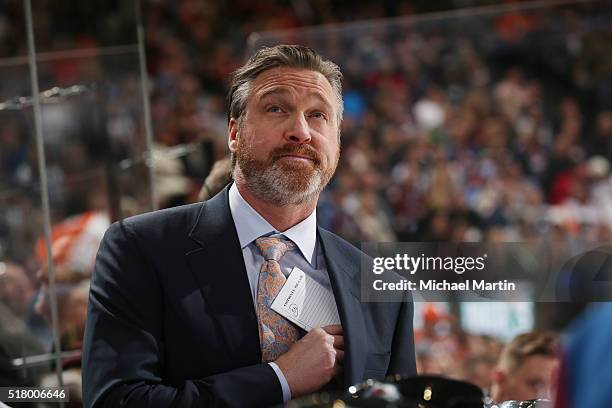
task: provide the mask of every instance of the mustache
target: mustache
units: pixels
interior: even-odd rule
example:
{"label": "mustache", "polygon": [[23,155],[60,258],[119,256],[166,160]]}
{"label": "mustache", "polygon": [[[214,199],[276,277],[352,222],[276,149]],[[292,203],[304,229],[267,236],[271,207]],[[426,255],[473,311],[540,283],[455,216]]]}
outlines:
{"label": "mustache", "polygon": [[321,164],[321,159],[319,154],[314,148],[309,145],[303,145],[287,144],[283,146],[275,149],[271,153],[271,157],[274,162],[283,156],[288,155],[296,155],[308,157],[310,159],[317,165]]}

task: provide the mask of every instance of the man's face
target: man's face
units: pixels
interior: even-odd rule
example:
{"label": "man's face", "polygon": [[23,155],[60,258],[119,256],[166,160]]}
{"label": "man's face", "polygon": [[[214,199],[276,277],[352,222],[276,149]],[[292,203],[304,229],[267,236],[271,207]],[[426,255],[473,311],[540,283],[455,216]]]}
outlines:
{"label": "man's face", "polygon": [[503,374],[503,379],[499,381],[500,395],[497,402],[508,400],[530,400],[540,398],[551,398],[553,382],[554,377],[558,364],[558,360],[552,357],[535,355],[527,358],[513,373]]}
{"label": "man's face", "polygon": [[260,74],[251,85],[245,112],[239,122],[232,118],[229,127],[229,147],[236,157],[236,180],[242,179],[247,188],[257,197],[278,206],[297,205],[315,199],[332,177],[339,159],[339,124],[337,120],[337,101],[330,83],[320,72],[282,67],[268,70]]}

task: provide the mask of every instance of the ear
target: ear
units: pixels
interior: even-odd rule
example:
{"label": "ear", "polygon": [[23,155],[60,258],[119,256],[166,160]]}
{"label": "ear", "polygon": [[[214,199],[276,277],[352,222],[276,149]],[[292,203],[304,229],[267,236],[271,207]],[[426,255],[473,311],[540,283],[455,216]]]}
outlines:
{"label": "ear", "polygon": [[494,383],[502,386],[506,384],[507,379],[507,375],[506,374],[503,370],[499,368],[495,368],[493,372],[493,377]]}
{"label": "ear", "polygon": [[228,145],[230,152],[235,153],[237,149],[238,145],[238,139],[239,135],[238,128],[239,128],[237,120],[234,118],[230,118],[228,126]]}

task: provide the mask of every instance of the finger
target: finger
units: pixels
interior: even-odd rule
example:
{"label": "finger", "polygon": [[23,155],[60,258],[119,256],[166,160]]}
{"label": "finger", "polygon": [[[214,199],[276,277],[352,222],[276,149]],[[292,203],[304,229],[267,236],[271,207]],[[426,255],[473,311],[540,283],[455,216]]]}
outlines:
{"label": "finger", "polygon": [[340,335],[343,333],[342,326],[340,325],[330,325],[322,327],[323,330],[329,334],[334,335]]}
{"label": "finger", "polygon": [[336,361],[338,362],[342,362],[344,358],[344,351],[342,350],[336,349]]}
{"label": "finger", "polygon": [[333,346],[338,349],[344,349],[344,340],[343,336],[339,335],[334,335],[333,338],[334,339]]}
{"label": "finger", "polygon": [[316,328],[314,328],[307,333],[304,337],[309,336],[323,336],[321,337],[327,336],[327,334],[322,328],[318,327]]}

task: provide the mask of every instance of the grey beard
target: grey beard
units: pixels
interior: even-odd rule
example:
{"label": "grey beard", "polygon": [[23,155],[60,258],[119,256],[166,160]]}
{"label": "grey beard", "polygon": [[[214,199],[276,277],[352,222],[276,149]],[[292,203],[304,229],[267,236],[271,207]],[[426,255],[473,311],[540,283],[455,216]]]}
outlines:
{"label": "grey beard", "polygon": [[241,168],[244,179],[249,189],[255,196],[276,206],[282,207],[290,205],[299,205],[309,201],[320,193],[324,187],[322,181],[322,175],[320,169],[315,169],[311,177],[307,181],[303,180],[298,181],[292,177],[300,177],[300,174],[295,175],[296,171],[284,171],[277,163],[267,168],[260,174],[247,173]]}

